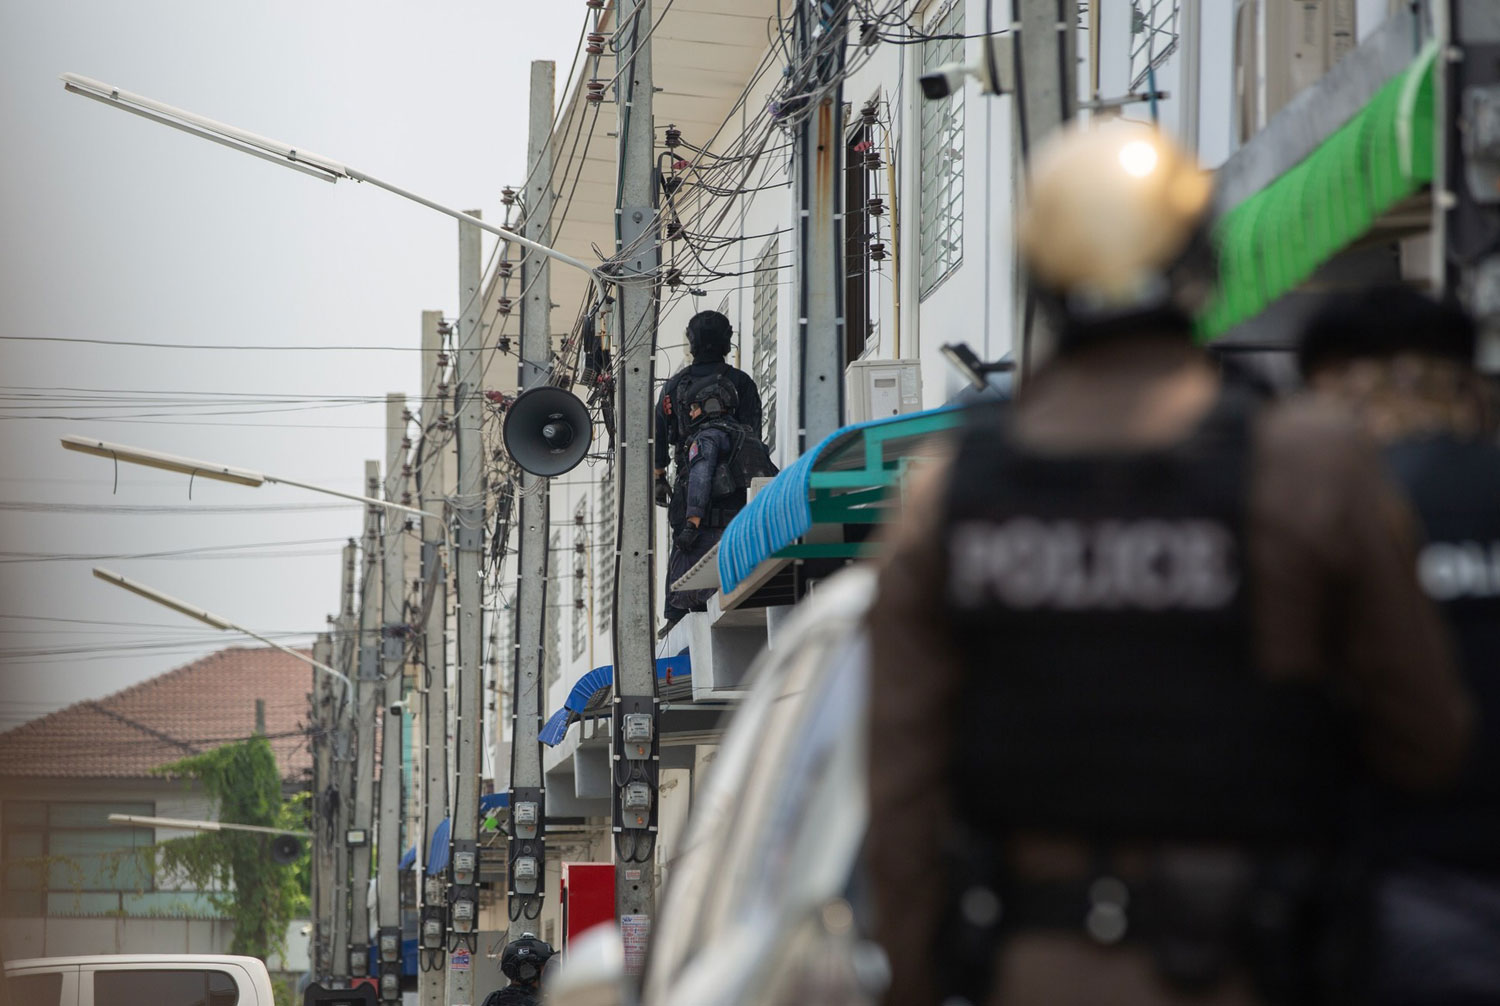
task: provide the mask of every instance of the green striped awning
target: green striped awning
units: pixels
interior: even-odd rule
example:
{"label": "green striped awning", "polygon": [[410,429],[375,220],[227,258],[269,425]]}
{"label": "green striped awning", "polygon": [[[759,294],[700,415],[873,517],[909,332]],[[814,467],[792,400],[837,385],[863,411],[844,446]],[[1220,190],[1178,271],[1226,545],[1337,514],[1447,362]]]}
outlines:
{"label": "green striped awning", "polygon": [[1320,265],[1367,233],[1379,217],[1432,181],[1434,160],[1433,91],[1438,44],[1430,43],[1409,67],[1385,84],[1360,111],[1319,145],[1308,157],[1226,213],[1216,229],[1222,261],[1219,293],[1199,320],[1199,337],[1209,341],[1255,315],[1306,280]]}

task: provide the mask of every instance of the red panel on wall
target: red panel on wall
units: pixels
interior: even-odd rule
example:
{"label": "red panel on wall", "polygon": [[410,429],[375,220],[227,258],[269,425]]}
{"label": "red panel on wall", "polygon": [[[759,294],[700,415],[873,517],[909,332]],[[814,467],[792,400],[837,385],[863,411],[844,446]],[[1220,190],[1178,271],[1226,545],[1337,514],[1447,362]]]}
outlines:
{"label": "red panel on wall", "polygon": [[615,869],[612,863],[565,863],[561,867],[560,902],[563,914],[563,945],[593,926],[615,920]]}

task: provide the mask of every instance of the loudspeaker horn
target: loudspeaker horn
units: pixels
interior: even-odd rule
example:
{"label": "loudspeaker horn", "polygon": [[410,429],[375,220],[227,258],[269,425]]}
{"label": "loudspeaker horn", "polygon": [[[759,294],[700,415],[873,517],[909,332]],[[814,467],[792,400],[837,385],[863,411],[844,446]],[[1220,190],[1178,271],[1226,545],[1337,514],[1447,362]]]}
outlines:
{"label": "loudspeaker horn", "polygon": [[273,838],[271,844],[271,857],[274,863],[281,865],[288,865],[296,861],[302,853],[302,844],[296,836],[289,834],[280,834]]}
{"label": "loudspeaker horn", "polygon": [[509,408],[503,428],[505,446],[518,465],[527,472],[544,477],[561,475],[578,465],[588,452],[592,434],[592,422],[585,404],[569,392],[557,387],[543,386],[523,392]]}

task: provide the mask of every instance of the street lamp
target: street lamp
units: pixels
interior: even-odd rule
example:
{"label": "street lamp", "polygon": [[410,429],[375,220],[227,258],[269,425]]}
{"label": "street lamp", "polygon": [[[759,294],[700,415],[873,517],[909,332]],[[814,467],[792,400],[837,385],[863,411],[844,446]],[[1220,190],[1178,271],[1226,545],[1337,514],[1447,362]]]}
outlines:
{"label": "street lamp", "polygon": [[588,273],[596,289],[601,303],[605,302],[604,275],[598,268],[547,246],[364,173],[342,163],[283,142],[275,140],[73,73],[65,73],[60,76],[67,90],[185,132],[287,167],[332,183],[341,178],[367,183],[470,224],[507,242],[511,242]]}
{"label": "street lamp", "polygon": [[261,472],[192,459],[156,451],[112,443],[75,435],[61,437],[61,445],[66,449],[128,463],[251,487],[258,487],[266,483],[287,485],[443,522],[443,517],[427,511],[389,501],[319,486]]}
{"label": "street lamp", "polygon": [[344,686],[347,700],[353,703],[353,684],[347,676],[335,669],[300,652],[197,606],[169,595],[110,570],[96,567],[92,570],[94,577],[123,588],[154,602],[220,630],[239,632],[286,653],[318,670],[337,678]]}

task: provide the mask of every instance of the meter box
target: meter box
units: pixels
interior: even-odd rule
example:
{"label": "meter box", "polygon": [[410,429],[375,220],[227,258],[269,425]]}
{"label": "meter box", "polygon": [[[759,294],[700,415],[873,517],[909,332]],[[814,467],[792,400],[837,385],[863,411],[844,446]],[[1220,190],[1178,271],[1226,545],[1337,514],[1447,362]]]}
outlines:
{"label": "meter box", "polygon": [[847,424],[851,424],[917,412],[922,408],[921,371],[919,361],[912,359],[889,360],[865,359],[851,362],[845,371]]}

